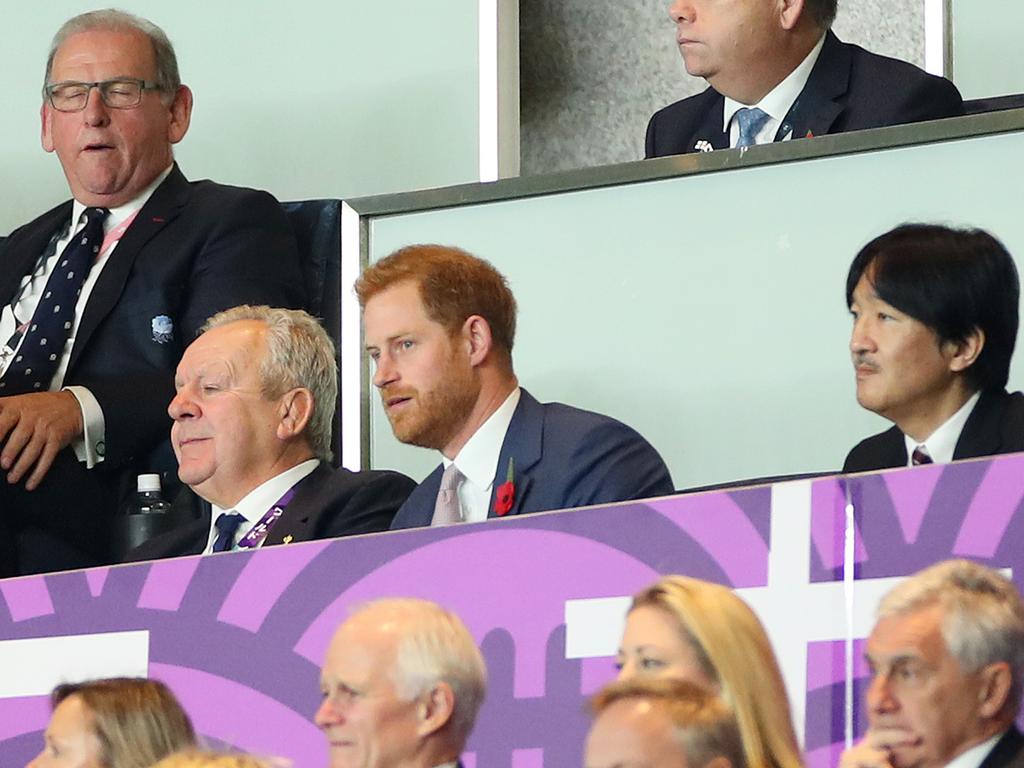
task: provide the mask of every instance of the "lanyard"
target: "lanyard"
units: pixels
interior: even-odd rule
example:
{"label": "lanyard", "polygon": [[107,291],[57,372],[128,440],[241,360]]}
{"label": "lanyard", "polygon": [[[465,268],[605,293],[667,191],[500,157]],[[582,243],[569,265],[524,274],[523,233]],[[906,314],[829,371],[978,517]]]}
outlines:
{"label": "lanyard", "polygon": [[235,546],[241,549],[252,549],[258,547],[268,535],[270,530],[283,514],[288,505],[293,499],[296,493],[296,486],[293,486],[272,506]]}

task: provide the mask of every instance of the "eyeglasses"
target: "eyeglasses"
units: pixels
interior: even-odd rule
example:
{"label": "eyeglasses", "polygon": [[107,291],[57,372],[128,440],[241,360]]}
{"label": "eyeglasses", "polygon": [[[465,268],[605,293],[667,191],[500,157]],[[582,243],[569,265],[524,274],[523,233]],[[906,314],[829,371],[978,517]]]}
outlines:
{"label": "eyeglasses", "polygon": [[129,109],[139,106],[144,90],[161,90],[157,83],[138,79],[118,79],[94,82],[78,82],[72,81],[56,83],[45,86],[44,93],[55,110],[62,112],[81,112],[87,105],[90,92],[93,88],[97,88],[105,106],[116,109]]}

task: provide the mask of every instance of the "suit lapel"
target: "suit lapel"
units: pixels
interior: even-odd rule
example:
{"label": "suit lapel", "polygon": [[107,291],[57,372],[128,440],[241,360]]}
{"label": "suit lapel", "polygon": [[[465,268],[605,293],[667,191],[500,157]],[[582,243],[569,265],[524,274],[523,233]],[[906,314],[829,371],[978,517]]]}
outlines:
{"label": "suit lapel", "polygon": [[321,463],[316,469],[297,484],[295,495],[284,511],[281,518],[271,528],[262,546],[282,544],[286,538],[290,541],[306,541],[313,538],[312,531],[316,524],[316,517],[312,512],[320,507],[315,500],[322,487],[323,483],[332,472],[328,465]]}
{"label": "suit lapel", "polygon": [[686,148],[686,152],[703,151],[702,144],[706,141],[714,150],[728,149],[730,145],[729,132],[723,129],[724,113],[724,97],[709,87],[708,95],[711,100],[711,107],[704,112],[704,119],[695,132],[693,146]]}
{"label": "suit lapel", "polygon": [[520,399],[508,428],[503,442],[493,483],[492,492],[488,510],[488,517],[496,517],[495,504],[498,490],[507,480],[509,463],[513,462],[513,484],[514,490],[512,506],[506,515],[514,515],[519,513],[524,499],[528,493],[533,480],[529,472],[542,458],[544,413],[543,408],[525,389],[521,389]]}
{"label": "suit lapel", "polygon": [[1018,757],[1024,749],[1024,737],[1014,724],[999,740],[982,762],[979,768],[1001,768],[1017,761]]}
{"label": "suit lapel", "polygon": [[805,86],[786,121],[793,126],[793,139],[805,138],[809,134],[816,136],[828,134],[843,109],[843,104],[838,100],[848,92],[852,59],[848,48],[830,31]]}
{"label": "suit lapel", "polygon": [[69,370],[73,369],[83,350],[87,348],[90,337],[118,302],[138,254],[150,240],[178,215],[188,200],[190,193],[188,182],[175,164],[167,178],[153,193],[123,236],[110,256],[90,295],[81,320],[68,366]]}
{"label": "suit lapel", "polygon": [[7,240],[0,251],[2,255],[0,274],[0,303],[7,304],[11,302],[19,288],[22,279],[34,268],[37,261],[49,244],[51,238],[60,232],[69,223],[73,203],[68,201],[40,217],[24,235],[16,234]]}

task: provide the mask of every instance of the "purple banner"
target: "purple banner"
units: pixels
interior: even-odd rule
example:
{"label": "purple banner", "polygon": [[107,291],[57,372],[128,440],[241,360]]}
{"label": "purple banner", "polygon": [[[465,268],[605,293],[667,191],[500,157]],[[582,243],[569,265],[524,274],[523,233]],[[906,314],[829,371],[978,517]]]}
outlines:
{"label": "purple banner", "polygon": [[[0,641],[146,630],[150,674],[170,683],[210,742],[292,759],[299,768],[323,768],[327,752],[311,718],[319,702],[319,664],[332,631],[355,604],[380,596],[409,595],[431,598],[460,613],[482,647],[491,673],[488,697],[469,746],[466,764],[496,768],[581,765],[587,696],[610,678],[618,628],[615,617],[596,627],[566,627],[566,606],[577,601],[629,595],[663,573],[682,573],[732,586],[759,611],[777,649],[813,768],[831,766],[843,739],[847,635],[867,629],[845,625],[844,606],[851,596],[843,581],[847,552],[852,552],[861,604],[896,577],[943,558],[961,554],[1013,570],[1024,555],[1021,545],[1024,457],[848,478],[826,479],[499,520],[435,530],[426,529],[0,582]],[[48,712],[44,695],[4,694],[4,644],[0,642],[0,766],[22,766],[40,749]],[[566,639],[581,631],[606,637],[602,652],[568,655]],[[859,605],[860,623],[869,626],[871,605]],[[848,529],[858,532],[852,550],[844,538]]]}

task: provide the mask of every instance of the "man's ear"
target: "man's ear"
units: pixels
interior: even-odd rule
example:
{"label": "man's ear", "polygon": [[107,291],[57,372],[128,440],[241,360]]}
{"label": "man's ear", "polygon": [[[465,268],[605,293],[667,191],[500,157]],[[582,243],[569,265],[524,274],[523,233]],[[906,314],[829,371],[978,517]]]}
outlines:
{"label": "man's ear", "polygon": [[454,709],[454,692],[448,683],[442,681],[435,684],[432,689],[421,697],[417,705],[418,724],[417,729],[417,735],[424,738],[442,729],[451,720]]}
{"label": "man's ear", "polygon": [[282,440],[289,440],[303,433],[312,416],[314,403],[312,393],[303,386],[289,391],[282,396],[279,410],[280,418],[277,429],[277,437]]}
{"label": "man's ear", "polygon": [[44,150],[51,153],[55,151],[55,146],[52,135],[52,108],[48,103],[45,98],[40,110],[41,130],[41,143]]}
{"label": "man's ear", "polygon": [[786,31],[792,31],[805,15],[805,0],[776,0],[778,9],[778,16],[781,27]]}
{"label": "man's ear", "polygon": [[985,341],[985,333],[979,328],[974,328],[964,339],[956,341],[945,341],[943,346],[949,356],[949,369],[954,372],[961,372],[967,369],[976,362],[984,347]]}
{"label": "man's ear", "polygon": [[479,365],[486,360],[491,351],[493,344],[493,340],[490,327],[486,319],[478,315],[470,315],[463,324],[461,336],[467,347],[471,363],[474,367]]}
{"label": "man's ear", "polygon": [[168,140],[172,145],[180,142],[184,137],[189,127],[193,103],[193,94],[187,86],[181,85],[174,94],[173,100],[169,106]]}
{"label": "man's ear", "polygon": [[1000,715],[1007,703],[1012,685],[1012,675],[1009,664],[1005,660],[987,665],[979,672],[981,685],[979,689],[978,714],[985,718],[993,718]]}

